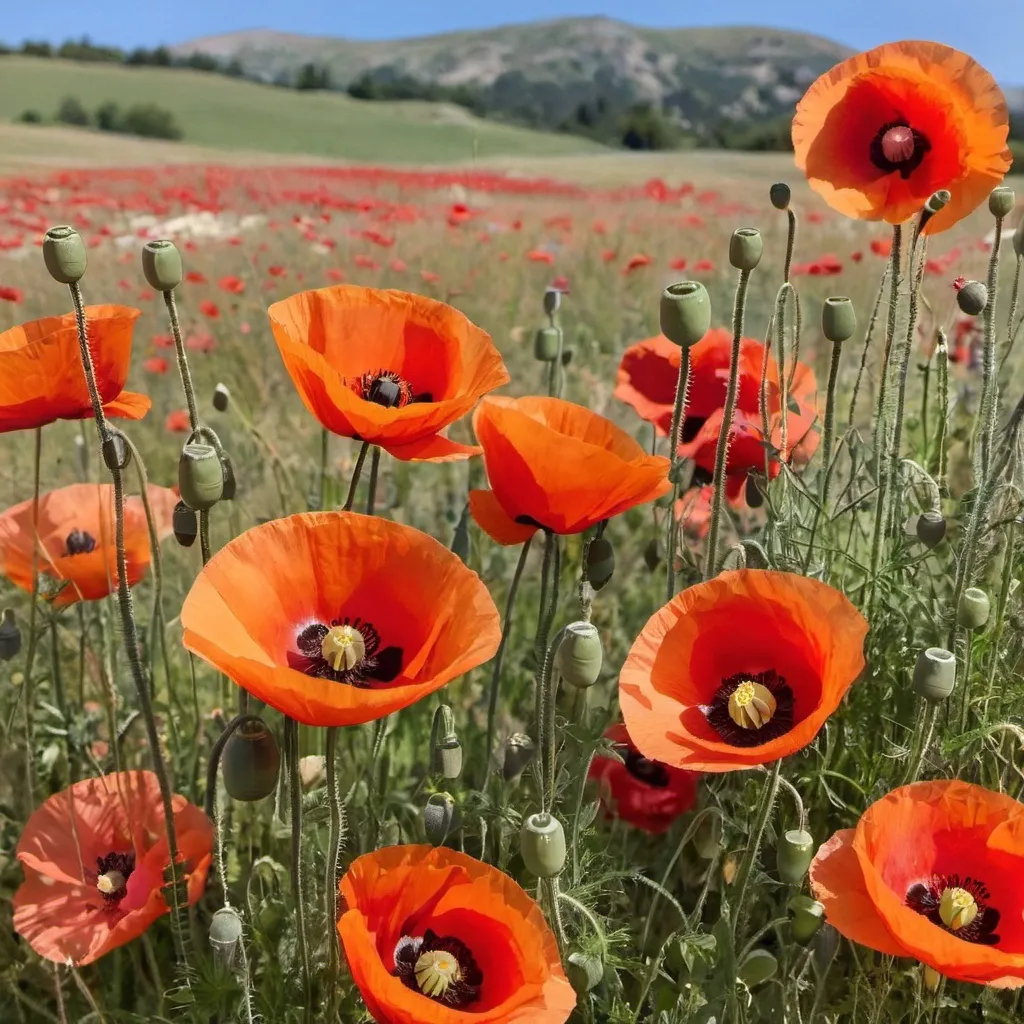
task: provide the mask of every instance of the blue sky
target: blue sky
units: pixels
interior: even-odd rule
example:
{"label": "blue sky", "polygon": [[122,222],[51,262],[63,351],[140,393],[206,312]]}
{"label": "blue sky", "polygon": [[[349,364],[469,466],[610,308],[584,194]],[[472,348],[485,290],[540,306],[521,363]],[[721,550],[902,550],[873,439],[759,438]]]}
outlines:
{"label": "blue sky", "polygon": [[674,0],[515,0],[506,4],[464,0],[342,0],[202,0],[45,0],[41,3],[8,0],[0,28],[0,39],[15,43],[27,38],[63,39],[87,34],[95,41],[126,47],[180,42],[199,36],[249,28],[271,28],[302,33],[368,39],[403,37],[557,17],[601,14],[644,25],[675,27],[730,24],[769,25],[806,30],[862,49],[899,38],[928,38],[959,47],[983,63],[1005,84],[1024,84],[1024,68],[1019,60],[1024,44],[1024,0],[794,0],[720,0],[716,3],[691,5]]}

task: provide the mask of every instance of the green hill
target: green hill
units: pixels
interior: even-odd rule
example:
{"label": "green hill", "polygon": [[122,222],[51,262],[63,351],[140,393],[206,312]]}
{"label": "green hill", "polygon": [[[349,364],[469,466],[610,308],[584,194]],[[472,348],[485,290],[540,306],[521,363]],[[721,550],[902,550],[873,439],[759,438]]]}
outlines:
{"label": "green hill", "polygon": [[91,111],[110,100],[123,106],[153,102],[173,112],[187,143],[224,149],[235,148],[366,161],[421,163],[470,160],[475,156],[551,156],[602,151],[602,147],[577,137],[535,131],[480,119],[457,106],[419,102],[371,103],[356,101],[340,93],[302,92],[207,73],[148,67],[130,67],[8,55],[0,57],[0,119],[12,120],[30,108],[51,119],[65,96],[75,96]]}

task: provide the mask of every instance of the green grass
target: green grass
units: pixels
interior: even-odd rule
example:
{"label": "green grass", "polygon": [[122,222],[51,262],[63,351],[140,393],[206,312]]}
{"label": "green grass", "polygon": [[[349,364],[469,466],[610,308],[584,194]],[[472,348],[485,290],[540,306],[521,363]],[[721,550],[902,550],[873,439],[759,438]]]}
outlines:
{"label": "green grass", "polygon": [[305,93],[197,72],[154,68],[129,68],[14,56],[0,57],[0,119],[16,119],[25,109],[37,109],[46,119],[53,116],[63,96],[76,96],[90,111],[109,99],[123,104],[156,103],[173,111],[184,133],[184,141],[199,145],[367,161],[423,163],[451,161],[465,162],[476,157],[515,156],[548,156],[603,151],[603,147],[582,139],[513,127],[479,119],[456,107],[422,102],[366,103],[335,93]]}

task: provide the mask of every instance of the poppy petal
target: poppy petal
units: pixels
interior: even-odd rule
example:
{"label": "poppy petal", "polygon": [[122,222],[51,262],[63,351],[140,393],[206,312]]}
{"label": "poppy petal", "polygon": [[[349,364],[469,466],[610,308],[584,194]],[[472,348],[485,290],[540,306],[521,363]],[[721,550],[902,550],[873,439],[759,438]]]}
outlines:
{"label": "poppy petal", "polygon": [[469,495],[469,508],[474,521],[495,541],[506,546],[517,545],[529,539],[537,530],[536,526],[517,522],[507,515],[491,490],[470,490]]}
{"label": "poppy petal", "polygon": [[402,461],[431,462],[437,463],[442,462],[461,461],[482,453],[483,449],[477,445],[466,445],[451,440],[438,433],[416,441],[400,445],[392,444],[384,445],[385,449],[394,457]]}

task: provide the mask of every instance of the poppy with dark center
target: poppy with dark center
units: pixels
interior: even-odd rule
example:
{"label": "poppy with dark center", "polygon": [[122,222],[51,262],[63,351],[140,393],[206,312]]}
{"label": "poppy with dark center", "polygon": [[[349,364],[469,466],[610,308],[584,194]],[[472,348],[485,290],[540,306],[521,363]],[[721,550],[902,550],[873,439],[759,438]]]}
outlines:
{"label": "poppy with dark center", "polygon": [[676,767],[712,772],[730,771],[773,762],[809,745],[864,668],[863,644],[868,628],[866,620],[842,593],[819,581],[783,571],[733,570],[681,592],[653,615],[631,648],[619,679],[620,706],[632,741],[645,757]]}
{"label": "poppy with dark center", "polygon": [[1024,869],[1024,805],[1008,796],[957,780],[915,783],[896,789],[866,809],[855,828],[838,831],[820,848],[809,870],[813,896],[825,905],[826,919],[847,939],[887,954],[917,959],[950,979],[1004,987],[1024,986],[1024,890],[1019,883]]}
{"label": "poppy with dark center", "polygon": [[806,173],[810,184],[833,208],[849,217],[901,224],[917,214],[934,191],[948,189],[952,200],[926,223],[925,234],[947,230],[978,207],[1009,171],[1012,159],[1007,143],[1009,121],[1005,97],[990,74],[966,54],[935,42],[903,41],[881,46],[840,63],[813,83],[797,106],[792,132],[797,166]]}
{"label": "poppy with dark center", "polygon": [[607,812],[650,834],[663,834],[683,814],[694,806],[699,774],[647,759],[633,746],[625,725],[619,724],[609,728],[604,735],[616,745],[623,757],[622,761],[609,757],[598,757],[592,762],[588,777],[598,783],[603,806]]}
{"label": "poppy with dark center", "polygon": [[558,534],[577,534],[608,518],[664,495],[670,488],[667,458],[649,455],[634,439],[603,417],[579,405],[559,399],[533,396],[516,399],[495,396],[484,399],[474,414],[474,428],[482,447],[491,490],[472,490],[469,496],[470,511],[477,524],[497,542],[507,545],[522,543],[540,527]]}
{"label": "poppy with dark center", "polygon": [[270,306],[267,314],[286,368],[305,405],[323,426],[334,433],[375,444],[401,460],[438,461],[466,458],[480,449],[448,440],[441,432],[472,409],[482,395],[508,382],[508,372],[488,335],[455,309],[443,303],[406,292],[342,285],[299,293]]}
{"label": "poppy with dark center", "polygon": [[[170,911],[164,896],[164,873],[170,863],[158,778],[149,771],[128,771],[83,780],[46,800],[30,817],[17,844],[17,854],[26,878],[14,897],[14,928],[40,956],[58,963],[88,964],[142,934],[154,921]],[[172,799],[177,848],[190,905],[201,897],[211,860],[213,828],[205,813],[177,794]]]}
{"label": "poppy with dark center", "polygon": [[185,647],[219,669],[259,699],[305,724],[331,726],[358,724],[378,719],[419,700],[492,657],[500,643],[499,615],[483,582],[450,550],[416,529],[376,517],[343,512],[299,514],[252,528],[225,545],[203,569],[186,598],[181,613]]}
{"label": "poppy with dark center", "polygon": [[[38,512],[38,572],[53,584],[55,594],[42,590],[56,608],[82,601],[98,600],[118,590],[113,491],[111,484],[75,484],[40,495]],[[33,589],[33,503],[31,499],[0,513],[0,571],[12,582],[28,592]],[[125,503],[125,555],[129,586],[133,586],[144,578],[152,558],[149,529],[141,496],[129,496]],[[171,489],[150,484],[148,495],[158,538],[164,539],[172,533],[172,513],[179,496]]]}
{"label": "poppy with dark center", "polygon": [[421,1021],[454,1024],[471,1020],[486,1024],[564,1024],[576,1004],[576,997],[563,972],[556,942],[539,907],[512,879],[491,866],[446,847],[392,846],[361,856],[352,863],[340,884],[343,908],[337,927],[351,974],[372,1017],[382,1024]]}
{"label": "poppy with dark center", "polygon": [[[41,427],[56,421],[92,418],[93,410],[81,363],[75,314],[69,313],[28,322],[0,334],[0,433]],[[141,310],[117,305],[97,305],[84,308],[97,385],[106,416],[141,420],[152,405],[148,397],[124,390],[129,370],[133,329]]]}

